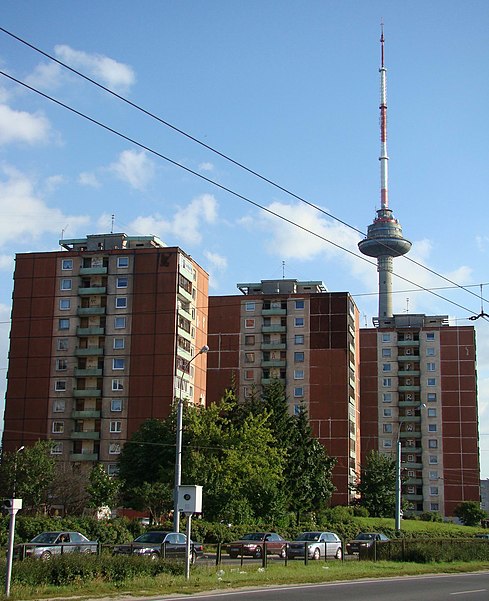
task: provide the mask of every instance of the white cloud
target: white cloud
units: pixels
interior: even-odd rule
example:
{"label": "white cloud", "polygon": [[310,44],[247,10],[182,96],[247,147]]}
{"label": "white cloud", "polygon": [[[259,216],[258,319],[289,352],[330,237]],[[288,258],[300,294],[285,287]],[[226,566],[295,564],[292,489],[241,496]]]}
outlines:
{"label": "white cloud", "polygon": [[219,270],[223,270],[227,268],[228,263],[227,258],[223,256],[216,253],[213,253],[209,251],[204,251],[204,255],[211,265]]}
{"label": "white cloud", "polygon": [[94,173],[86,172],[81,172],[78,177],[78,182],[80,185],[95,188],[99,188],[101,185],[97,177]]}
{"label": "white cloud", "polygon": [[37,65],[32,73],[26,76],[25,80],[27,84],[35,88],[53,90],[59,87],[64,73],[61,66],[53,62],[49,62],[47,63],[41,63]]}
{"label": "white cloud", "polygon": [[198,167],[200,171],[203,171],[210,172],[214,170],[214,165],[210,162],[202,162],[204,163],[200,163]]}
{"label": "white cloud", "polygon": [[2,215],[0,222],[0,245],[5,245],[12,241],[21,239],[25,242],[38,239],[46,232],[58,235],[67,222],[73,230],[89,222],[88,217],[79,215],[68,215],[56,208],[50,208],[35,190],[34,183],[24,174],[14,168],[4,164],[0,168],[0,208]]}
{"label": "white cloud", "polygon": [[477,235],[475,238],[477,247],[479,251],[484,252],[486,251],[489,245],[489,237],[487,236],[483,236]]}
{"label": "white cloud", "polygon": [[149,159],[148,154],[144,151],[126,150],[119,155],[118,160],[109,166],[109,170],[113,173],[121,180],[129,184],[135,189],[140,190],[144,189],[149,182],[153,178],[154,172],[154,163]]}
{"label": "white cloud", "polygon": [[176,210],[172,220],[167,220],[159,215],[145,216],[139,217],[131,223],[131,228],[139,234],[156,235],[163,240],[169,236],[174,237],[179,245],[190,244],[199,244],[202,240],[202,225],[213,223],[217,220],[217,203],[213,195],[205,194],[194,199],[185,207]]}
{"label": "white cloud", "polygon": [[45,189],[46,193],[50,194],[56,190],[65,182],[65,178],[61,175],[55,175],[47,178],[45,182]]}
{"label": "white cloud", "polygon": [[33,114],[23,111],[17,111],[4,104],[0,105],[0,144],[6,144],[14,142],[25,142],[29,144],[33,144],[44,141],[48,138],[50,131],[50,125],[48,120],[42,115],[38,113]]}
{"label": "white cloud", "polygon": [[59,45],[55,46],[55,56],[70,66],[75,69],[83,71],[85,75],[90,76],[111,89],[115,91],[122,91],[127,89],[135,83],[135,74],[133,70],[130,66],[103,55],[99,54],[90,54],[83,51],[77,51],[66,45]]}

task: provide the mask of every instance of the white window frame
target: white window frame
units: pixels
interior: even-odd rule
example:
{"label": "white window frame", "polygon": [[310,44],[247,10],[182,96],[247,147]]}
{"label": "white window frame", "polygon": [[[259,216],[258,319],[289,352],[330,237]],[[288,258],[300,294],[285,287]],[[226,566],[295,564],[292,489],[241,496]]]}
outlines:
{"label": "white window frame", "polygon": [[438,464],[438,456],[436,455],[429,455],[429,463],[430,465],[434,465]]}
{"label": "white window frame", "polygon": [[302,387],[294,387],[294,398],[300,398],[304,396],[304,387],[300,386]]}
{"label": "white window frame", "polygon": [[57,341],[57,350],[60,351],[67,351],[69,345],[68,338],[58,338]]}
{"label": "white window frame", "polygon": [[115,308],[118,309],[126,309],[127,307],[127,297],[125,296],[116,296],[115,301]]}
{"label": "white window frame", "polygon": [[392,423],[384,423],[383,426],[383,433],[390,434],[393,432],[393,427]]}
{"label": "white window frame", "polygon": [[293,376],[295,381],[296,380],[303,380],[304,378],[304,370],[302,369],[294,369]]}
{"label": "white window frame", "polygon": [[121,452],[121,444],[119,443],[109,443],[109,446],[108,453],[112,455],[119,455]]}
{"label": "white window frame", "polygon": [[68,367],[68,360],[65,358],[57,358],[56,361],[56,371],[66,371]]}
{"label": "white window frame", "polygon": [[108,464],[107,467],[107,474],[110,476],[117,476],[119,472],[119,465],[117,464]]}
{"label": "white window frame", "polygon": [[391,357],[392,355],[392,349],[389,347],[385,347],[383,348],[382,349],[382,357]]}
{"label": "white window frame", "polygon": [[428,408],[427,415],[428,413],[428,417],[437,417],[437,412],[436,408]]}
{"label": "white window frame", "polygon": [[383,408],[383,417],[392,417],[392,408],[390,407],[386,408]]}
{"label": "white window frame", "polygon": [[305,323],[305,319],[302,317],[295,317],[294,320],[294,327],[304,327]]}
{"label": "white window frame", "polygon": [[426,350],[426,356],[435,356],[435,348],[433,347],[427,347]]}
{"label": "white window frame", "polygon": [[305,361],[305,353],[302,351],[295,351],[294,354],[294,362],[297,363],[304,363]]}
{"label": "white window frame", "polygon": [[256,307],[256,302],[254,301],[248,301],[246,302],[245,303],[245,311],[255,311]]}
{"label": "white window frame", "polygon": [[124,390],[124,379],[120,378],[113,378],[112,381],[112,391],[120,391]]}
{"label": "white window frame", "polygon": [[[125,329],[127,326],[127,320],[126,316],[116,316],[114,319],[114,329]],[[119,325],[119,324],[123,324],[124,325]]]}
{"label": "white window frame", "polygon": [[61,311],[70,310],[71,308],[71,299],[67,297],[64,297],[59,299],[59,310]]}
{"label": "white window frame", "polygon": [[383,393],[383,400],[382,398],[383,403],[391,403],[392,401],[392,393],[388,392],[387,393]]}
{"label": "white window frame", "polygon": [[436,386],[436,378],[427,378],[427,386]]}
{"label": "white window frame", "polygon": [[61,269],[64,271],[71,271],[73,268],[73,259],[69,258],[71,259],[62,259],[61,264]]}
{"label": "white window frame", "polygon": [[304,335],[302,334],[295,334],[294,337],[294,344],[299,345],[303,345],[304,343]]}
{"label": "white window frame", "polygon": [[246,318],[245,320],[245,324],[244,324],[246,329],[254,329],[255,327],[256,322],[254,318]]}
{"label": "white window frame", "polygon": [[65,428],[64,421],[56,420],[52,422],[52,433],[55,434],[63,434]]}
{"label": "white window frame", "polygon": [[387,343],[391,341],[391,334],[389,333],[384,332],[383,334],[382,332],[382,341],[383,343]]}
{"label": "white window frame", "polygon": [[114,357],[112,361],[112,369],[115,371],[121,371],[125,369],[125,358],[123,357]]}
{"label": "white window frame", "polygon": [[384,439],[383,438],[382,443],[383,448],[392,448],[392,440],[390,439]]}
{"label": "white window frame", "polygon": [[437,393],[427,393],[427,401],[431,403],[432,402],[437,402]]}
{"label": "white window frame", "polygon": [[438,447],[438,440],[436,439],[429,439],[428,442],[428,448],[431,449],[437,449]]}
{"label": "white window frame", "polygon": [[62,331],[71,329],[70,328],[70,319],[68,318],[59,318],[58,321],[58,330]]}
{"label": "white window frame", "polygon": [[55,399],[53,402],[53,413],[62,413],[64,412],[66,407],[66,403],[64,399]]}
{"label": "white window frame", "polygon": [[116,288],[119,289],[123,289],[128,287],[128,277],[124,276],[122,277],[117,277],[116,280]]}
{"label": "white window frame", "polygon": [[63,453],[63,442],[58,442],[54,444],[53,444],[51,448],[51,454],[56,455],[64,454]]}
{"label": "white window frame", "polygon": [[129,257],[125,256],[123,257],[117,257],[117,268],[128,268],[129,266]]}
{"label": "white window frame", "polygon": [[426,340],[432,341],[435,340],[435,332],[426,332]]}
{"label": "white window frame", "polygon": [[392,364],[390,363],[383,363],[382,366],[382,371],[385,372],[391,372]]}
{"label": "white window frame", "polygon": [[111,399],[111,406],[110,411],[113,412],[122,412],[123,408],[123,399]]}
{"label": "white window frame", "polygon": [[68,291],[72,290],[72,279],[70,278],[62,278],[60,282],[60,290],[64,291]]}
{"label": "white window frame", "polygon": [[55,391],[58,392],[66,392],[67,388],[67,381],[65,380],[56,380],[54,386]]}
{"label": "white window frame", "polygon": [[428,432],[437,432],[437,424],[435,423],[431,424],[428,424]]}
{"label": "white window frame", "polygon": [[383,384],[382,382],[383,387],[392,387],[392,378],[388,377],[387,378],[383,378]]}
{"label": "white window frame", "polygon": [[303,299],[298,299],[294,301],[296,310],[304,310],[305,308],[305,300]]}
{"label": "white window frame", "polygon": [[432,372],[436,371],[436,366],[435,362],[429,362],[426,364],[427,370],[428,372]]}
{"label": "white window frame", "polygon": [[125,338],[123,337],[115,337],[113,340],[113,349],[116,350],[123,350],[125,347]]}
{"label": "white window frame", "polygon": [[122,421],[118,420],[111,420],[109,425],[109,429],[110,433],[121,433],[122,431]]}

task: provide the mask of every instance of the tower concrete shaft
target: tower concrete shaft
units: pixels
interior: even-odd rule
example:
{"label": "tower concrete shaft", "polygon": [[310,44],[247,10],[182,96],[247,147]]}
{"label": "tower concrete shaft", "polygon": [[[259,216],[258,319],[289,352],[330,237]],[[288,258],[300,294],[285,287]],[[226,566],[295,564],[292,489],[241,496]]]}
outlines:
{"label": "tower concrete shaft", "polygon": [[381,208],[377,211],[377,215],[372,224],[368,227],[367,237],[358,244],[360,252],[366,255],[377,259],[377,270],[379,274],[379,301],[378,318],[392,317],[392,284],[393,258],[406,254],[411,249],[411,242],[403,238],[401,225],[389,207],[388,198],[388,165],[387,142],[387,105],[386,82],[386,70],[384,62],[384,36],[382,27],[380,40],[381,44],[380,89],[380,120],[381,146],[379,159],[380,163],[381,187]]}

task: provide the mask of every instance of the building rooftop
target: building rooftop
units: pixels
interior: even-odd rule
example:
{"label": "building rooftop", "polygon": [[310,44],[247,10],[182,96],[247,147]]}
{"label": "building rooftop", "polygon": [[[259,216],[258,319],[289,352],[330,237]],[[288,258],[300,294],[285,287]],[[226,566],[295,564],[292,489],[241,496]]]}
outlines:
{"label": "building rooftop", "polygon": [[156,236],[128,236],[124,233],[105,233],[103,234],[97,234],[87,235],[86,238],[76,239],[63,239],[59,240],[59,245],[69,251],[86,251],[109,250],[124,249],[166,247],[167,245]]}
{"label": "building rooftop", "polygon": [[268,295],[275,294],[318,293],[329,292],[323,282],[319,281],[299,281],[295,279],[278,279],[276,280],[262,280],[258,283],[241,283],[237,284],[237,288],[245,295],[257,295],[264,294]]}

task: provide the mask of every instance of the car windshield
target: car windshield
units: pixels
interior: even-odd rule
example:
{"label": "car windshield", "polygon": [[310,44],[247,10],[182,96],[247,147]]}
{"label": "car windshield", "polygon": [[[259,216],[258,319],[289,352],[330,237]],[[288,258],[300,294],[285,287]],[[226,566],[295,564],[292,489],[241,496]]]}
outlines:
{"label": "car windshield", "polygon": [[318,541],[321,533],[317,532],[304,532],[299,535],[295,540],[298,541]]}
{"label": "car windshield", "polygon": [[375,534],[373,533],[361,533],[357,536],[357,540],[372,540],[375,538]]}
{"label": "car windshield", "polygon": [[137,543],[155,543],[159,544],[163,543],[165,538],[167,534],[166,532],[148,532],[136,538],[134,542]]}
{"label": "car windshield", "polygon": [[242,540],[247,540],[260,541],[264,539],[265,535],[265,533],[253,533],[249,534],[243,535]]}
{"label": "car windshield", "polygon": [[60,533],[58,532],[46,532],[38,535],[31,540],[32,543],[40,543],[51,544],[55,542],[58,537]]}

